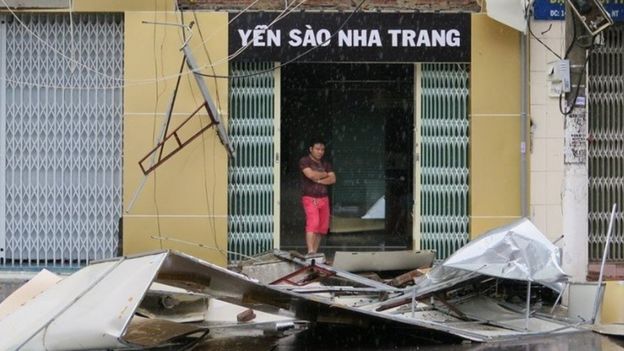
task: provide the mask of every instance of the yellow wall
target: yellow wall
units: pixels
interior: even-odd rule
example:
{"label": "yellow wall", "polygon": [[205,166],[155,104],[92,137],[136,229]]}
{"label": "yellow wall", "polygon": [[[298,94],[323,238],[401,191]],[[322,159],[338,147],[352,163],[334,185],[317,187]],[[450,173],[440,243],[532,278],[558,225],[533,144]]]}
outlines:
{"label": "yellow wall", "polygon": [[[124,255],[160,249],[175,249],[221,265],[227,264],[227,157],[212,128],[206,132],[150,175],[131,210],[123,215],[123,251]],[[72,12],[124,12],[125,63],[123,166],[123,205],[125,211],[144,178],[137,162],[153,148],[155,138],[161,127],[164,113],[172,94],[182,55],[179,50],[182,43],[179,28],[146,24],[141,21],[180,23],[179,15],[171,11],[175,9],[175,0],[74,0]],[[208,63],[207,52],[216,64],[213,71],[218,75],[227,75],[227,12],[215,13],[198,12],[191,44],[197,62],[202,66]],[[175,128],[184,118],[198,107],[202,100],[193,78],[187,74],[182,79],[171,126]],[[228,99],[228,80],[216,81],[206,78],[213,99],[218,91],[223,123],[227,123]],[[202,110],[201,121],[196,120],[189,129],[197,130],[209,120]],[[165,237],[203,245],[207,248],[171,240],[155,240],[152,236]],[[192,13],[185,14],[185,23],[195,19]],[[67,11],[67,9],[42,9],[34,11]],[[207,44],[204,49],[199,28]],[[214,73],[208,66],[203,72]]]}
{"label": "yellow wall", "polygon": [[624,308],[622,305],[622,301],[624,301],[624,281],[608,281],[606,286],[603,303],[601,311],[601,323],[605,324],[610,323],[624,323]]}
{"label": "yellow wall", "polygon": [[473,14],[472,19],[470,115],[470,169],[471,239],[488,230],[507,223],[519,218],[521,212],[520,200],[520,67],[519,32],[489,18],[484,14]]}
{"label": "yellow wall", "polygon": [[[490,19],[484,14],[472,14],[472,46],[470,107],[471,217],[471,238],[520,216],[519,169],[520,77],[519,32]],[[221,264],[227,263],[224,251],[227,247],[227,157],[212,129],[149,175],[130,212],[124,214],[124,232],[123,253],[128,254],[163,248],[173,248]],[[75,0],[73,10],[78,12],[103,11],[125,12],[125,69],[126,86],[124,90],[124,153],[123,194],[124,210],[128,207],[143,178],[137,163],[152,147],[162,125],[162,116],[171,97],[182,55],[179,49],[182,42],[179,28],[146,24],[141,21],[177,23],[179,19],[175,13],[162,11],[174,9],[173,0]],[[208,62],[206,51],[218,64],[214,68],[218,75],[227,75],[227,13],[197,12],[198,21],[190,44],[200,66]],[[200,104],[201,97],[191,76],[184,74],[171,127],[176,125]],[[227,116],[228,80],[205,79],[214,97],[218,91],[224,122]],[[150,236],[161,236],[206,245],[212,250],[178,242],[153,240]],[[201,42],[199,28],[207,41],[205,50]],[[187,13],[185,23],[194,17]],[[208,119],[202,114],[204,124]],[[201,128],[196,122],[193,128]]]}
{"label": "yellow wall", "polygon": [[[123,253],[129,254],[164,248],[173,248],[221,265],[226,264],[227,231],[227,156],[214,131],[210,129],[147,177],[147,181],[130,211],[124,214],[124,234]],[[176,24],[179,20],[174,13],[152,12],[125,12],[125,69],[126,87],[124,91],[124,160],[123,189],[124,209],[128,206],[144,177],[137,163],[153,147],[155,138],[161,130],[163,117],[172,95],[182,57],[180,50],[182,42],[179,28],[146,24],[141,21],[171,22]],[[216,75],[227,75],[227,13],[197,13],[197,21],[190,45],[200,66],[208,64],[207,51],[215,66]],[[178,92],[171,127],[175,128],[203,102],[192,75],[184,74]],[[219,94],[219,104],[226,122],[228,92],[228,80],[205,78],[213,97]],[[208,118],[202,109],[201,119],[196,119],[189,130],[195,131],[208,122]],[[155,240],[151,236],[160,236],[206,245],[209,249],[170,240]],[[199,32],[199,28],[207,41],[205,52]],[[184,17],[186,23],[195,18],[188,14]],[[204,68],[203,72],[212,73],[211,68]]]}

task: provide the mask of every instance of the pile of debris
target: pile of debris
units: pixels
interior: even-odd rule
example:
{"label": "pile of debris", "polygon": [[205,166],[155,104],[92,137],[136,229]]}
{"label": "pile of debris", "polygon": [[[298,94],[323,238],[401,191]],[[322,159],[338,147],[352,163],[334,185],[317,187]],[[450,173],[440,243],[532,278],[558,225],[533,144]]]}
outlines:
{"label": "pile of debris", "polygon": [[[389,260],[385,253],[338,253],[332,265],[278,250],[243,262],[235,269],[226,269],[184,254],[169,251],[122,258],[94,263],[64,279],[44,271],[12,295],[0,305],[0,350],[40,350],[133,349],[167,345],[191,345],[199,343],[215,328],[254,328],[267,331],[293,330],[306,323],[338,324],[356,327],[379,326],[409,328],[415,333],[480,342],[490,342],[539,335],[561,334],[582,331],[581,321],[558,316],[544,306],[534,292],[553,289],[560,297],[568,279],[560,266],[559,249],[549,242],[530,221],[525,219],[492,231],[473,241],[430,270],[422,269],[432,265],[432,252],[394,252]],[[389,280],[360,275],[349,271],[396,270],[409,267],[409,272]],[[526,296],[518,296],[518,286],[525,289]]]}

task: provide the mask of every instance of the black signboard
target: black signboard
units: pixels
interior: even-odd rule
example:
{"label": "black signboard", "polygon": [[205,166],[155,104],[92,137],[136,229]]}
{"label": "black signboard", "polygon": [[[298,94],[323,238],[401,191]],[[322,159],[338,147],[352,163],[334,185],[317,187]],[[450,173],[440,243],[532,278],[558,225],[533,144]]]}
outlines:
{"label": "black signboard", "polygon": [[230,13],[229,38],[229,55],[235,55],[236,59],[248,59],[286,62],[292,60],[301,61],[370,62],[470,62],[470,13],[316,13],[300,12],[287,14],[280,19],[278,13],[257,12],[255,13],[244,13],[234,19],[236,13]]}

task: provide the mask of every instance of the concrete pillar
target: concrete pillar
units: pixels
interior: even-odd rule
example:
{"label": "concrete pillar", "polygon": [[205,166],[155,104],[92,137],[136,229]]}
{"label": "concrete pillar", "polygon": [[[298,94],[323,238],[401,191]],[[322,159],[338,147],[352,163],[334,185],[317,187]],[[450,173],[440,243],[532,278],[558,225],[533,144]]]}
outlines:
{"label": "concrete pillar", "polygon": [[[587,111],[584,103],[575,105],[574,112],[564,117],[564,187],[562,203],[563,219],[563,268],[570,275],[573,282],[585,282],[588,269],[588,174],[587,149]],[[562,106],[565,112],[569,111],[571,105],[575,103],[574,98],[577,85],[580,84],[577,102],[585,99],[585,85],[587,77],[582,74],[585,60],[586,50],[575,45],[569,53],[571,72],[571,92],[566,95],[567,106]],[[575,23],[572,19],[574,15],[566,2],[566,48],[572,43]],[[576,38],[585,34],[585,30],[580,22],[576,20]],[[571,147],[569,141],[575,137],[577,142],[581,139],[581,144]],[[579,161],[578,152],[583,152],[583,144],[584,140],[584,156]],[[579,128],[578,121],[584,120],[584,128]],[[571,157],[572,152],[576,152],[577,157]],[[579,130],[584,130],[581,134],[578,139]],[[584,119],[575,116],[584,115]]]}

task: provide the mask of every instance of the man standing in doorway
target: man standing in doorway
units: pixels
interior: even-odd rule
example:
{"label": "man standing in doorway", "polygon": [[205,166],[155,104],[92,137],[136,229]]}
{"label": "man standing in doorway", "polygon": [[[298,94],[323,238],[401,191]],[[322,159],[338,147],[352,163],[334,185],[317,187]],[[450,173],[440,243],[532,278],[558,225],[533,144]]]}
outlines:
{"label": "man standing in doorway", "polygon": [[325,142],[318,140],[314,140],[309,147],[309,154],[301,158],[299,162],[299,166],[301,173],[302,203],[306,217],[306,242],[308,254],[316,254],[319,248],[322,236],[328,234],[330,215],[330,205],[328,195],[328,186],[336,183],[336,177],[333,171],[331,164],[323,159],[325,152]]}

